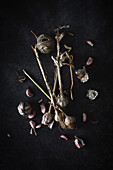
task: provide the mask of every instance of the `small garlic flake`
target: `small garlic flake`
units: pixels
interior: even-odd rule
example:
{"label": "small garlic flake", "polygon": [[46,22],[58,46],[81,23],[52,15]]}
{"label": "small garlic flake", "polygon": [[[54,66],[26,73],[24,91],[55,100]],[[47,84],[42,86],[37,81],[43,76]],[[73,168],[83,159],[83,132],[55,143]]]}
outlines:
{"label": "small garlic flake", "polygon": [[94,43],[90,40],[85,41],[87,42],[87,44],[91,45],[89,46],[94,46]]}
{"label": "small garlic flake", "polygon": [[37,129],[41,128],[42,125],[40,124],[36,126],[36,130]]}
{"label": "small garlic flake", "polygon": [[74,142],[77,148],[79,148],[79,149],[85,145],[84,141],[76,136],[75,135],[75,139]]}
{"label": "small garlic flake", "polygon": [[33,95],[34,94],[30,91],[29,87],[26,91],[26,95],[29,97],[32,97]]}
{"label": "small garlic flake", "polygon": [[89,57],[86,63],[87,66],[92,64],[93,60],[93,58],[91,57]]}
{"label": "small garlic flake", "polygon": [[87,118],[86,113],[83,113],[83,122],[86,122]]}
{"label": "small garlic flake", "polygon": [[46,111],[46,108],[44,104],[42,104],[40,105],[41,111],[44,115]]}
{"label": "small garlic flake", "polygon": [[67,140],[69,139],[64,135],[61,135],[60,138]]}

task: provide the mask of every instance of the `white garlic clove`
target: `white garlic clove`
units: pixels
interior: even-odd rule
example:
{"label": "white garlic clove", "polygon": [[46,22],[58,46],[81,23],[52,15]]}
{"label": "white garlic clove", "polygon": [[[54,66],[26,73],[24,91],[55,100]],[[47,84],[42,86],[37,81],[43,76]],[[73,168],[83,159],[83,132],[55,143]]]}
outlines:
{"label": "white garlic clove", "polygon": [[85,145],[84,141],[76,136],[75,135],[75,139],[74,142],[77,148],[79,148],[79,149]]}

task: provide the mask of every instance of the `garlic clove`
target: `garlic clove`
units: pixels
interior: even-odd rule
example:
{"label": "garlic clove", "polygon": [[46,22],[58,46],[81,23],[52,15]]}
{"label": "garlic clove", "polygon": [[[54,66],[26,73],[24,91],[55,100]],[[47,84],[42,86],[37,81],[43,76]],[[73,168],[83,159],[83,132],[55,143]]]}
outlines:
{"label": "garlic clove", "polygon": [[94,43],[90,40],[85,41],[88,42],[86,43],[93,47],[94,45]]}
{"label": "garlic clove", "polygon": [[87,118],[87,117],[86,113],[83,113],[83,122],[86,122]]}
{"label": "garlic clove", "polygon": [[46,108],[43,102],[40,106],[41,110],[41,111],[44,115],[46,111]]}
{"label": "garlic clove", "polygon": [[91,57],[89,57],[86,63],[87,66],[92,64],[93,60],[93,58]]}
{"label": "garlic clove", "polygon": [[26,90],[26,95],[29,97],[33,97],[34,95],[29,88]]}
{"label": "garlic clove", "polygon": [[33,129],[31,127],[30,132],[31,136],[33,133]]}
{"label": "garlic clove", "polygon": [[74,142],[77,148],[79,148],[79,149],[85,145],[84,141],[76,136],[75,135],[75,139]]}
{"label": "garlic clove", "polygon": [[37,124],[33,121],[30,121],[29,123],[32,129],[34,129],[36,125]]}
{"label": "garlic clove", "polygon": [[61,138],[67,140],[69,139],[64,135],[62,135],[58,138]]}
{"label": "garlic clove", "polygon": [[35,117],[36,113],[34,110],[32,113],[28,115],[28,118],[31,119]]}
{"label": "garlic clove", "polygon": [[36,126],[36,129],[38,129],[42,127],[42,125],[40,124]]}

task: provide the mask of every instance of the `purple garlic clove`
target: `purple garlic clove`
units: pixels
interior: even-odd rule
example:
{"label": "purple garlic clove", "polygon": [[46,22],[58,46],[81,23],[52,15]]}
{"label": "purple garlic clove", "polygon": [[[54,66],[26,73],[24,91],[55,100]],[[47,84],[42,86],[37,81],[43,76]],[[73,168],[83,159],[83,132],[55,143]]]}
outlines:
{"label": "purple garlic clove", "polygon": [[41,111],[44,115],[46,111],[46,108],[43,102],[40,106],[41,110]]}
{"label": "purple garlic clove", "polygon": [[60,138],[67,140],[69,139],[64,135],[61,135]]}
{"label": "purple garlic clove", "polygon": [[94,43],[90,40],[85,41],[88,42],[86,43],[93,47],[94,45]]}
{"label": "purple garlic clove", "polygon": [[83,122],[86,122],[87,118],[86,113],[83,113]]}
{"label": "purple garlic clove", "polygon": [[26,91],[26,95],[29,97],[31,97],[35,95],[30,91],[29,87]]}
{"label": "purple garlic clove", "polygon": [[77,148],[79,148],[79,149],[85,145],[84,141],[76,136],[75,135],[75,139],[74,142]]}
{"label": "purple garlic clove", "polygon": [[93,61],[93,58],[91,57],[89,57],[86,63],[86,66],[91,65]]}
{"label": "purple garlic clove", "polygon": [[31,119],[35,117],[36,113],[34,110],[32,113],[28,115],[28,118]]}

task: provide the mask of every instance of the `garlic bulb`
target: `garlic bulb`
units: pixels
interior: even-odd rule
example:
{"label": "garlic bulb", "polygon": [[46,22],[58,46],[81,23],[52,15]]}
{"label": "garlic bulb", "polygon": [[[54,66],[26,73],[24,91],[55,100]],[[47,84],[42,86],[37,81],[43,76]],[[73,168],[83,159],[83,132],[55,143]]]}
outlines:
{"label": "garlic bulb", "polygon": [[68,103],[68,98],[63,95],[64,94],[59,94],[57,97],[57,104],[62,107],[66,107]]}
{"label": "garlic bulb", "polygon": [[75,117],[71,116],[66,116],[65,121],[65,125],[69,127],[67,128],[73,129],[75,126],[75,121],[76,121]]}
{"label": "garlic bulb", "polygon": [[51,113],[47,112],[43,115],[42,119],[41,124],[48,125],[51,123],[53,116]]}

